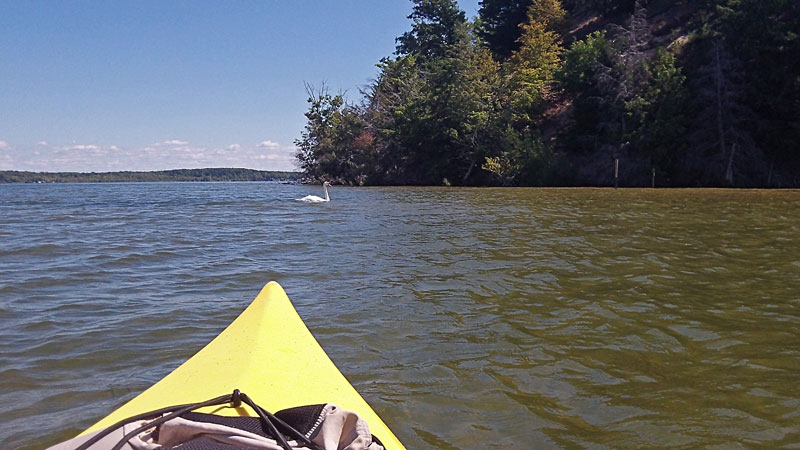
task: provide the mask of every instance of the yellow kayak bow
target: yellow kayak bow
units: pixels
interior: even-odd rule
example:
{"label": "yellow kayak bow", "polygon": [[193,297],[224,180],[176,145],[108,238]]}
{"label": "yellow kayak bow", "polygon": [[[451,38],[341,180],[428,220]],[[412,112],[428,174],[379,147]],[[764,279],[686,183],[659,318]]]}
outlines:
{"label": "yellow kayak bow", "polygon": [[[327,355],[302,321],[282,287],[277,282],[269,282],[250,305],[219,335],[196,354],[161,380],[83,432],[85,434],[102,429],[131,416],[172,405],[200,402],[212,397],[231,393],[235,389],[245,392],[267,411],[274,411],[304,405],[330,403],[359,414],[369,425],[371,433],[379,438],[388,450],[404,450],[404,446],[341,373]],[[203,412],[229,416],[256,416],[256,412],[244,407],[217,406],[199,410]]]}

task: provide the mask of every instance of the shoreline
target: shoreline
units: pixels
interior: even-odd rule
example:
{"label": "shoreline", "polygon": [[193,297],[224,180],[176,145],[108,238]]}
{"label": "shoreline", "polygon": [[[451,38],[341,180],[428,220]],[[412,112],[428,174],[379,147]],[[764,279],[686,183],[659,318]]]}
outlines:
{"label": "shoreline", "polygon": [[239,168],[203,168],[201,169],[177,169],[158,171],[125,171],[103,172],[34,172],[9,170],[0,172],[0,184],[7,184],[26,183],[30,184],[59,183],[103,183],[126,182],[172,182],[259,181],[299,181],[303,175],[299,172],[279,171],[267,171]]}
{"label": "shoreline", "polygon": [[[203,169],[175,169],[159,171],[72,172],[37,172],[10,170],[0,170],[0,184],[57,184],[80,183],[135,183],[158,182],[279,182],[310,185],[320,184],[315,181],[309,181],[302,172],[280,171],[267,171],[239,168],[205,168]],[[651,190],[672,189],[767,190],[778,190],[783,191],[800,190],[797,186],[657,186],[642,186],[584,185],[518,186],[469,185],[463,186],[423,185],[418,184],[362,185],[334,184],[335,186],[380,188],[385,187],[458,188],[516,188],[569,189],[644,189]]]}

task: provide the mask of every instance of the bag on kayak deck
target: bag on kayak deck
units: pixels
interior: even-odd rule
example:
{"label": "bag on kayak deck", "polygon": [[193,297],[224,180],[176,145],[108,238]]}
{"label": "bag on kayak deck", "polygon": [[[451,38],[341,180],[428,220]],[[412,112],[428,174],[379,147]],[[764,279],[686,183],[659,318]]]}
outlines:
{"label": "bag on kayak deck", "polygon": [[[367,423],[354,412],[341,409],[332,404],[309,405],[287,409],[271,414],[256,405],[246,395],[236,392],[231,395],[220,397],[201,403],[167,408],[133,417],[100,431],[75,438],[52,447],[48,450],[116,449],[135,450],[157,450],[174,448],[184,450],[231,450],[241,448],[251,448],[269,450],[384,450],[379,440],[370,434]],[[260,417],[232,417],[190,412],[201,407],[230,402],[236,405],[240,398],[258,413]]]}

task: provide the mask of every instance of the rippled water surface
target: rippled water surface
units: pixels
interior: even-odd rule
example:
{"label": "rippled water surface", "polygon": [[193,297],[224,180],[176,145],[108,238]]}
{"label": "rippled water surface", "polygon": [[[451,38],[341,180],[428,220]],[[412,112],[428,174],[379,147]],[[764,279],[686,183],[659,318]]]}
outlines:
{"label": "rippled water surface", "polygon": [[43,447],[76,434],[168,373],[220,332],[270,280],[280,281],[314,334],[347,376],[410,449],[449,449],[567,447],[612,448],[657,446],[798,447],[800,433],[800,191],[552,189],[331,188],[332,203],[308,206],[291,200],[321,190],[317,187],[259,183],[150,183],[131,184],[0,185],[0,448]]}

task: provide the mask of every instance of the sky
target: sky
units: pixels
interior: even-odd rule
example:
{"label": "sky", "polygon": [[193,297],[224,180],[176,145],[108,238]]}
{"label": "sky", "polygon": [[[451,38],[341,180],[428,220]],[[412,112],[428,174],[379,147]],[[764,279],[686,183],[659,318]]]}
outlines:
{"label": "sky", "polygon": [[[153,0],[87,1],[0,0],[0,170],[105,172],[127,170],[163,170],[180,168],[239,167],[263,170],[296,170],[294,140],[299,138],[305,124],[306,98],[304,82],[317,86],[324,82],[332,92],[344,91],[349,101],[360,101],[359,89],[376,77],[378,60],[394,53],[396,37],[410,29],[411,2],[404,0],[363,0],[157,1]],[[472,18],[477,12],[478,0],[461,0],[458,5]]]}

